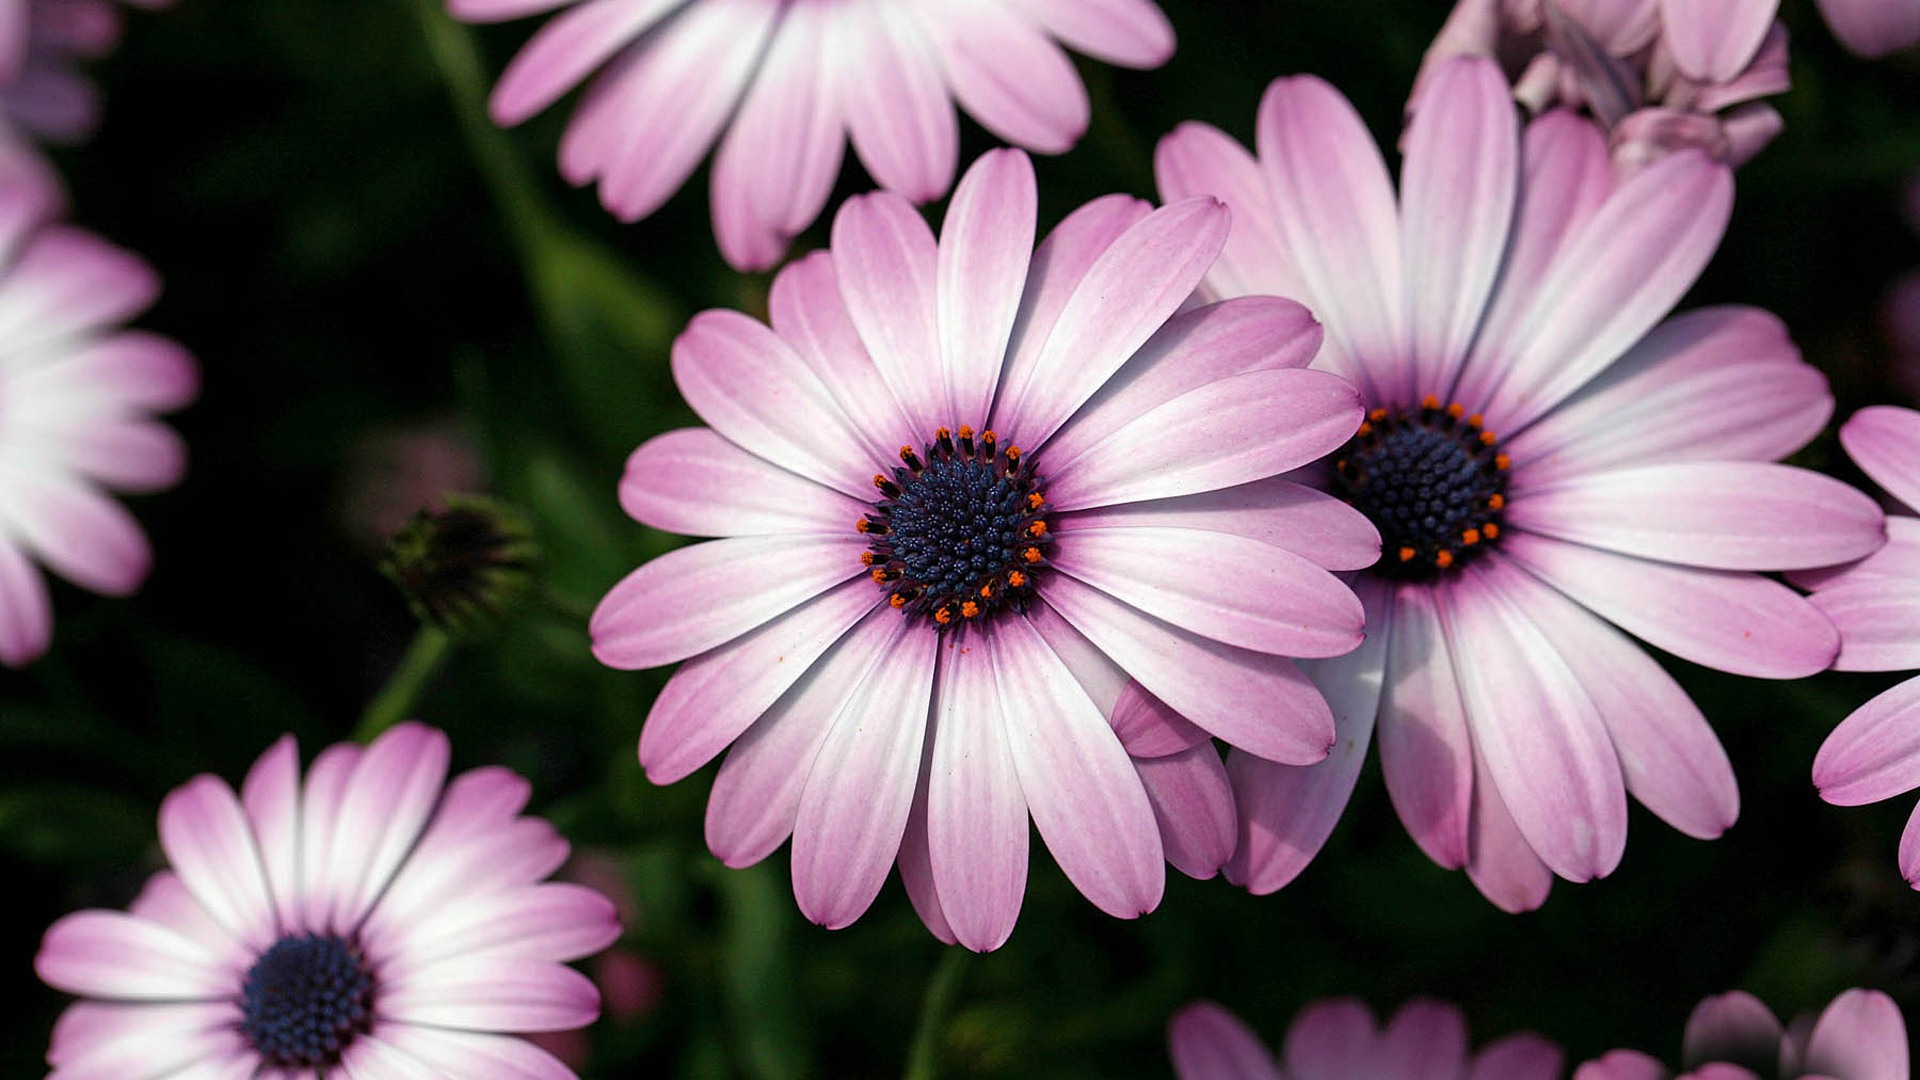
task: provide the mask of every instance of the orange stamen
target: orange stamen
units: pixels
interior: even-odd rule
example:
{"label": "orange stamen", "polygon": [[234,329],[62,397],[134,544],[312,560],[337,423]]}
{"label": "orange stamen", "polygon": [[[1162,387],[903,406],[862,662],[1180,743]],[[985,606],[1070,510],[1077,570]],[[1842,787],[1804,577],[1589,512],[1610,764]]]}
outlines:
{"label": "orange stamen", "polygon": [[1446,410],[1449,417],[1456,420],[1460,419],[1465,413],[1465,407],[1456,402],[1449,404]]}
{"label": "orange stamen", "polygon": [[934,616],[935,621],[941,625],[945,625],[951,622],[953,617],[950,609],[943,606],[935,611]]}
{"label": "orange stamen", "polygon": [[863,518],[856,522],[855,528],[857,532],[864,534],[869,532],[871,524],[867,519]]}
{"label": "orange stamen", "polygon": [[991,599],[993,595],[993,584],[990,582],[983,585],[980,590],[980,596],[984,599]]}
{"label": "orange stamen", "polygon": [[1504,507],[1504,496],[1498,492],[1489,496],[1487,503],[1489,509],[1497,511]]}
{"label": "orange stamen", "polygon": [[1468,417],[1468,424],[1474,428],[1478,428],[1482,426],[1484,421],[1481,414],[1474,414]]}
{"label": "orange stamen", "polygon": [[866,551],[861,554],[861,561],[864,566],[873,566],[875,559],[875,554],[871,551]]}
{"label": "orange stamen", "polygon": [[1491,446],[1497,442],[1497,438],[1496,434],[1490,431],[1482,431],[1479,437],[1479,441],[1484,445]]}
{"label": "orange stamen", "polygon": [[1435,557],[1435,563],[1440,569],[1445,569],[1451,566],[1454,560],[1453,552],[1446,550],[1441,550]]}
{"label": "orange stamen", "polygon": [[1429,410],[1437,410],[1440,406],[1440,401],[1436,395],[1428,394],[1422,400],[1422,408]]}
{"label": "orange stamen", "polygon": [[1495,523],[1489,522],[1482,527],[1482,531],[1485,537],[1490,540],[1497,538],[1500,533],[1500,527]]}
{"label": "orange stamen", "polygon": [[899,609],[904,607],[906,602],[905,598],[900,594],[896,593],[890,596],[889,601],[890,606],[895,609]]}
{"label": "orange stamen", "polygon": [[975,433],[969,425],[961,425],[958,430],[958,436],[962,439],[971,439]]}
{"label": "orange stamen", "polygon": [[886,568],[882,567],[876,567],[871,572],[872,579],[877,583],[885,583],[888,579]]}
{"label": "orange stamen", "polygon": [[1389,415],[1387,409],[1383,408],[1376,408],[1367,415],[1372,422],[1377,423],[1385,421]]}
{"label": "orange stamen", "polygon": [[1032,564],[1038,564],[1042,559],[1042,555],[1040,551],[1037,547],[1029,547],[1023,551],[1022,556],[1027,563]]}
{"label": "orange stamen", "polygon": [[1495,457],[1494,462],[1497,470],[1504,471],[1510,467],[1510,457],[1505,454],[1500,454]]}
{"label": "orange stamen", "polygon": [[1025,575],[1018,571],[1012,571],[1008,577],[1008,582],[1011,587],[1016,588],[1020,588],[1026,585],[1027,579]]}
{"label": "orange stamen", "polygon": [[1461,538],[1464,545],[1471,546],[1477,544],[1481,538],[1481,534],[1480,530],[1473,528],[1468,528],[1463,532]]}
{"label": "orange stamen", "polygon": [[1373,433],[1373,425],[1367,421],[1362,421],[1357,431],[1357,437],[1366,437]]}
{"label": "orange stamen", "polygon": [[1043,506],[1045,501],[1042,495],[1036,492],[1030,494],[1027,498],[1029,508],[1033,510],[1038,510]]}
{"label": "orange stamen", "polygon": [[1047,531],[1046,523],[1042,520],[1036,520],[1030,524],[1027,531],[1032,537],[1040,537],[1046,535]]}
{"label": "orange stamen", "polygon": [[1399,561],[1403,563],[1412,561],[1418,553],[1413,547],[1401,547],[1398,552]]}
{"label": "orange stamen", "polygon": [[961,610],[964,617],[969,618],[974,618],[979,614],[981,609],[977,603],[971,600],[963,602]]}

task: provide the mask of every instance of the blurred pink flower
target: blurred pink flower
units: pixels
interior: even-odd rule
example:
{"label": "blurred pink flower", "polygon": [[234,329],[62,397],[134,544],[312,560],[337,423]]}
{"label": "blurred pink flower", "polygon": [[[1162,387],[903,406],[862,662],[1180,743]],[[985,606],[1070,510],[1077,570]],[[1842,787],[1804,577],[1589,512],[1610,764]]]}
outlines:
{"label": "blurred pink flower", "polygon": [[1470,1055],[1464,1017],[1454,1005],[1420,998],[1406,1003],[1382,1029],[1364,1004],[1350,998],[1311,1003],[1298,1014],[1287,1031],[1281,1058],[1276,1061],[1253,1032],[1234,1015],[1213,1002],[1196,1002],[1175,1015],[1169,1025],[1169,1047],[1177,1080],[1557,1080],[1565,1063],[1561,1049],[1535,1035],[1523,1033],[1500,1039]]}
{"label": "blurred pink flower", "polygon": [[1343,810],[1377,725],[1387,790],[1414,840],[1441,866],[1464,867],[1493,902],[1514,911],[1543,903],[1554,874],[1579,882],[1611,873],[1625,848],[1627,793],[1687,835],[1715,837],[1736,819],[1739,798],[1730,764],[1700,709],[1628,633],[1699,664],[1751,676],[1794,679],[1825,669],[1839,647],[1834,629],[1810,602],[1759,572],[1829,564],[1867,554],[1883,543],[1883,515],[1870,499],[1835,479],[1773,463],[1817,435],[1833,409],[1824,377],[1802,361],[1778,319],[1754,308],[1714,307],[1660,322],[1710,259],[1730,215],[1730,170],[1696,151],[1676,154],[1625,180],[1617,178],[1595,126],[1558,109],[1520,130],[1504,79],[1492,62],[1460,58],[1435,69],[1409,131],[1399,195],[1358,114],[1331,86],[1309,76],[1275,81],[1259,109],[1259,159],[1214,128],[1188,123],[1161,142],[1157,165],[1166,200],[1213,193],[1233,210],[1233,231],[1202,292],[1211,298],[1266,294],[1300,297],[1326,324],[1317,366],[1354,380],[1371,412],[1354,440],[1325,467],[1298,474],[1367,512],[1383,534],[1381,563],[1354,583],[1367,609],[1367,642],[1356,652],[1308,668],[1332,705],[1340,737],[1327,762],[1305,769],[1236,752],[1229,762],[1243,827],[1228,877],[1261,893],[1284,886],[1315,856]]}
{"label": "blurred pink flower", "polygon": [[573,1073],[530,1043],[498,1033],[564,1030],[592,1023],[600,1005],[592,982],[563,963],[604,949],[621,932],[608,898],[579,885],[540,882],[566,858],[568,845],[544,820],[520,816],[530,785],[504,768],[479,768],[446,782],[449,742],[439,731],[406,722],[365,747],[338,743],[316,757],[302,784],[296,744],[286,736],[260,758],[237,796],[224,781],[206,774],[171,793],[160,810],[159,837],[171,868],[154,876],[128,912],[89,910],[66,916],[47,931],[35,967],[49,985],[87,998],[61,1015],[48,1055],[55,1080],[94,1076],[179,1075],[218,1077],[345,1075],[386,1080],[418,1076],[519,1076],[571,1080]]}
{"label": "blurred pink flower", "polygon": [[[1325,702],[1287,657],[1338,655],[1360,642],[1360,604],[1330,572],[1373,562],[1378,536],[1357,512],[1277,474],[1313,461],[1348,438],[1361,415],[1350,384],[1307,366],[1321,329],[1296,303],[1264,296],[1182,310],[1228,235],[1227,210],[1209,197],[1157,209],[1123,195],[1098,199],[1072,214],[1035,250],[1035,174],[1023,152],[983,155],[957,187],[939,240],[902,196],[885,191],[849,200],[835,218],[832,248],[786,267],[771,288],[771,328],[730,310],[700,314],[674,344],[673,373],[686,400],[713,427],[667,432],[632,455],[619,494],[630,515],[659,529],[721,538],[646,563],[608,593],[590,623],[595,654],[611,666],[637,670],[686,660],[656,701],[640,739],[640,760],[655,783],[681,780],[733,744],[708,804],[707,841],[727,865],[754,864],[792,837],[793,884],[803,913],[830,928],[850,924],[871,904],[896,858],[917,911],[937,935],[985,951],[1011,934],[1025,889],[1030,818],[1068,878],[1101,910],[1130,919],[1158,905],[1166,858],[1208,875],[1219,865],[1224,775],[1208,733],[1268,758],[1303,764],[1324,758],[1334,733]],[[1130,675],[1158,698],[1122,698]]]}
{"label": "blurred pink flower", "polygon": [[1818,0],[1818,6],[1830,29],[1846,48],[1863,57],[1874,58],[1909,48],[1920,42],[1920,0]]}
{"label": "blurred pink flower", "polygon": [[1778,0],[1459,0],[1427,54],[1408,108],[1414,109],[1436,70],[1449,59],[1468,55],[1499,60],[1512,77],[1514,97],[1537,114],[1560,105],[1584,110],[1609,132],[1615,163],[1629,173],[1679,149],[1696,148],[1735,167],[1747,162],[1782,130],[1780,114],[1757,100],[1789,89],[1787,34],[1774,17]]}
{"label": "blurred pink flower", "polygon": [[54,222],[63,202],[57,183],[33,151],[0,139],[0,334],[7,346],[0,353],[0,663],[17,667],[41,655],[50,643],[53,617],[49,593],[36,561],[83,588],[115,597],[131,594],[147,576],[152,554],[139,524],[106,490],[144,494],[173,486],[185,472],[187,453],[180,436],[152,416],[187,405],[198,393],[198,369],[180,345],[151,333],[123,330],[120,324],[153,304],[160,286],[154,271],[137,257],[76,228]]}
{"label": "blurred pink flower", "polygon": [[[86,141],[98,126],[102,106],[99,88],[82,70],[79,61],[102,59],[118,47],[122,31],[122,13],[112,0],[0,0],[0,108],[14,124],[42,141],[66,145]],[[156,10],[172,6],[175,0],[120,0],[127,5]]]}
{"label": "blurred pink flower", "polygon": [[428,421],[383,426],[355,438],[347,453],[340,482],[338,508],[341,525],[355,542],[371,550],[381,550],[421,510],[446,511],[445,496],[452,494],[478,494],[486,485],[485,471],[475,447],[463,429],[453,423]]}
{"label": "blurred pink flower", "polygon": [[598,181],[601,202],[622,221],[646,218],[676,192],[717,142],[711,183],[714,227],[722,253],[739,270],[760,270],[778,263],[791,239],[820,216],[839,173],[847,139],[878,185],[917,203],[937,198],[951,186],[958,149],[955,101],[995,135],[1038,153],[1064,153],[1089,124],[1089,97],[1061,44],[1107,62],[1138,68],[1158,67],[1173,54],[1173,28],[1150,0],[447,0],[454,16],[481,23],[560,9],[509,65],[492,95],[492,115],[502,125],[518,124],[543,110],[598,71],[570,122],[559,150],[560,172],[576,186]]}
{"label": "blurred pink flower", "polygon": [[[1854,989],[1840,994],[1817,1017],[1803,1016],[1786,1029],[1764,1004],[1745,992],[1731,992],[1703,1000],[1688,1019],[1683,1042],[1684,1072],[1678,1080],[1796,1080],[1805,1077],[1827,1080],[1909,1080],[1907,1033],[1902,1016],[1891,999],[1877,991]],[[1617,1050],[1579,1066],[1573,1080],[1667,1080],[1673,1074],[1655,1058],[1635,1050]]]}
{"label": "blurred pink flower", "polygon": [[[604,1020],[617,1024],[631,1023],[656,1009],[664,996],[665,978],[660,965],[645,955],[616,943],[588,962],[588,971],[600,993]],[[618,857],[610,851],[582,850],[561,870],[559,877],[577,882],[611,899],[621,926],[631,933],[640,923],[640,911],[628,885]],[[588,1029],[531,1034],[527,1038],[578,1072],[592,1062],[593,1040]]]}

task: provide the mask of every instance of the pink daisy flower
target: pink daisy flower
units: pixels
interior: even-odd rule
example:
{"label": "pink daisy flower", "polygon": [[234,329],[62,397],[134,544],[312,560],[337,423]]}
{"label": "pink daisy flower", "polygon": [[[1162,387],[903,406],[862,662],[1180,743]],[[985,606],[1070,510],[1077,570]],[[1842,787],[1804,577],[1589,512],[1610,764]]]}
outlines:
{"label": "pink daisy flower", "polygon": [[[1888,517],[1889,543],[1870,557],[1849,565],[1793,575],[1796,583],[1813,591],[1812,602],[1828,615],[1840,632],[1841,648],[1833,667],[1847,671],[1900,671],[1920,668],[1920,519],[1911,515],[1920,505],[1920,412],[1892,406],[1875,406],[1857,411],[1841,429],[1841,442],[1856,464],[1909,512]],[[1826,802],[1847,806],[1876,802],[1920,787],[1920,679],[1910,679],[1868,701],[1838,725],[1822,746],[1813,765],[1813,780]],[[1920,810],[1916,810],[1903,835],[1898,856],[1901,873],[1920,889]]]}
{"label": "pink daisy flower", "polygon": [[[1134,918],[1158,904],[1166,858],[1224,859],[1209,836],[1226,784],[1207,732],[1277,761],[1320,761],[1334,738],[1326,703],[1286,657],[1342,654],[1360,642],[1361,607],[1329,570],[1373,561],[1379,539],[1362,517],[1330,498],[1275,476],[1337,448],[1361,416],[1351,385],[1305,368],[1320,340],[1319,326],[1294,302],[1259,297],[1180,311],[1227,237],[1227,210],[1203,197],[1156,210],[1124,195],[1095,200],[1071,215],[1035,250],[1035,176],[1021,151],[987,153],[958,185],[939,240],[902,196],[885,191],[849,200],[835,217],[832,247],[785,268],[771,289],[771,328],[731,310],[699,314],[675,343],[671,368],[683,396],[711,427],[669,432],[640,446],[629,461],[619,496],[636,520],[678,533],[722,537],[658,557],[612,588],[590,622],[595,654],[613,667],[639,670],[686,660],[657,699],[640,738],[639,759],[655,783],[677,782],[734,745],[715,781],[707,818],[708,845],[729,866],[756,863],[791,837],[794,892],[810,920],[841,928],[869,907],[896,858],[916,908],[937,935],[984,951],[1011,933],[1024,892],[1030,817],[1068,878],[1103,911]],[[1129,675],[1185,717],[1119,700]]]}
{"label": "pink daisy flower", "polygon": [[138,523],[107,491],[139,493],[161,490],[178,482],[186,467],[186,450],[179,436],[152,416],[190,403],[197,392],[197,368],[174,341],[119,325],[153,304],[160,282],[144,261],[88,233],[53,221],[62,201],[58,186],[36,155],[13,144],[0,150],[0,362],[0,663],[17,667],[43,654],[51,638],[52,610],[47,586],[35,561],[82,588],[113,596],[130,595],[147,576],[152,555]]}
{"label": "pink daisy flower", "polygon": [[1382,1029],[1364,1004],[1354,999],[1333,999],[1310,1004],[1295,1017],[1287,1032],[1280,1061],[1276,1061],[1255,1034],[1233,1014],[1213,1002],[1196,1002],[1175,1015],[1169,1023],[1169,1049],[1177,1080],[1557,1080],[1564,1064],[1561,1049],[1535,1035],[1523,1033],[1500,1039],[1469,1054],[1466,1022],[1458,1007],[1422,998],[1407,1002]]}
{"label": "pink daisy flower", "polygon": [[840,170],[847,139],[878,185],[920,203],[943,195],[952,182],[958,155],[955,101],[997,137],[1039,153],[1064,153],[1088,127],[1089,97],[1062,45],[1113,64],[1157,68],[1173,54],[1174,31],[1153,0],[447,0],[454,16],[477,23],[561,9],[510,63],[492,94],[491,113],[501,125],[515,125],[544,110],[582,81],[599,71],[569,124],[558,153],[561,173],[576,186],[598,181],[602,204],[624,222],[646,218],[676,192],[717,142],[712,174],[712,218],[722,254],[739,270],[761,270],[778,263],[790,240],[820,216]]}
{"label": "pink daisy flower", "polygon": [[[1756,997],[1737,991],[1706,999],[1692,1012],[1684,1031],[1682,1080],[1742,1080],[1816,1078],[1820,1080],[1909,1080],[1908,1038],[1902,1016],[1891,999],[1878,991],[1854,989],[1840,994],[1816,1017],[1803,1015],[1788,1029]],[[1573,1080],[1666,1080],[1674,1074],[1654,1057],[1632,1050],[1616,1050],[1579,1066]]]}
{"label": "pink daisy flower", "polygon": [[[99,87],[82,71],[79,61],[103,59],[118,47],[123,29],[122,12],[111,0],[0,0],[0,107],[15,124],[37,138],[56,144],[76,144],[90,137],[98,126],[102,108]],[[120,0],[130,6],[157,10],[172,6],[173,0]]]}
{"label": "pink daisy flower", "polygon": [[1340,746],[1324,765],[1303,769],[1239,754],[1229,764],[1244,825],[1230,877],[1262,893],[1289,882],[1317,852],[1348,799],[1368,741],[1377,733],[1388,792],[1415,841],[1441,866],[1462,867],[1496,904],[1517,911],[1543,902],[1554,874],[1579,882],[1611,873],[1624,851],[1627,793],[1684,833],[1712,838],[1734,821],[1739,799],[1728,760],[1698,707],[1629,634],[1696,663],[1749,676],[1795,679],[1824,669],[1839,648],[1835,629],[1810,602],[1759,572],[1825,565],[1866,554],[1883,543],[1883,514],[1865,495],[1822,475],[1773,463],[1820,432],[1833,407],[1823,376],[1802,361],[1778,319],[1752,308],[1715,307],[1660,322],[1710,258],[1730,214],[1730,170],[1697,152],[1679,153],[1618,181],[1597,128],[1564,110],[1519,130],[1503,77],[1491,62],[1462,58],[1437,69],[1409,131],[1399,198],[1362,121],[1335,89],[1310,76],[1275,81],[1260,107],[1258,160],[1216,129],[1189,123],[1161,142],[1157,171],[1167,200],[1212,192],[1233,208],[1234,232],[1206,282],[1206,295],[1276,294],[1300,297],[1327,326],[1316,365],[1352,378],[1370,411],[1354,439],[1311,479],[1368,514],[1383,534],[1383,559],[1354,582],[1368,610],[1366,645],[1314,672],[1340,723]]}
{"label": "pink daisy flower", "polygon": [[238,796],[218,777],[202,775],[170,794],[161,807],[158,833],[171,868],[154,876],[127,912],[89,910],[66,916],[48,930],[35,966],[46,983],[86,998],[61,1015],[48,1054],[53,1080],[132,1076],[386,1080],[433,1076],[571,1080],[575,1074],[529,1042],[497,1033],[567,1030],[593,1022],[600,1001],[591,981],[562,962],[598,952],[620,935],[612,902],[582,885],[541,882],[565,860],[569,846],[544,820],[520,816],[530,785],[507,769],[480,767],[447,781],[449,742],[439,731],[407,722],[365,747],[343,742],[320,753],[302,782],[294,739],[283,737],[252,768]]}
{"label": "pink daisy flower", "polygon": [[1831,30],[1844,46],[1857,55],[1868,58],[1875,58],[1909,48],[1920,42],[1920,0],[1817,0],[1819,10]]}
{"label": "pink daisy flower", "polygon": [[1629,172],[1678,149],[1695,148],[1737,167],[1754,157],[1784,127],[1780,114],[1757,99],[1789,90],[1787,34],[1775,18],[1775,0],[1466,0],[1461,0],[1426,55],[1412,98],[1417,101],[1437,66],[1461,55],[1500,59],[1509,65],[1516,98],[1537,114],[1560,104],[1586,110],[1608,130],[1615,161]]}

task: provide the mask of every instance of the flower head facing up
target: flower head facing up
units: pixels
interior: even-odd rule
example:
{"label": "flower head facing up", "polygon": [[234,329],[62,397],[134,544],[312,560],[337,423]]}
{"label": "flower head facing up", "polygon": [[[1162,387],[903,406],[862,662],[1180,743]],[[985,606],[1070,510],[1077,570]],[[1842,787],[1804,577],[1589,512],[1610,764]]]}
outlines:
{"label": "flower head facing up", "polygon": [[1421,998],[1408,1002],[1382,1027],[1363,1003],[1350,999],[1329,999],[1307,1005],[1290,1024],[1279,1062],[1240,1019],[1214,1002],[1197,1002],[1176,1013],[1169,1023],[1169,1047],[1176,1080],[1558,1080],[1565,1061],[1560,1048],[1527,1032],[1508,1036],[1470,1054],[1465,1016],[1453,1005]]}
{"label": "flower head facing up", "polygon": [[1774,463],[1818,434],[1833,409],[1824,377],[1804,363],[1777,318],[1752,308],[1718,307],[1660,322],[1709,260],[1731,211],[1731,172],[1701,152],[1676,153],[1628,177],[1613,170],[1601,132],[1565,109],[1520,126],[1503,76],[1491,61],[1462,57],[1435,69],[1408,132],[1399,195],[1359,116],[1329,85],[1307,76],[1274,82],[1260,108],[1257,159],[1216,129],[1189,123],[1162,141],[1156,165],[1167,200],[1211,192],[1230,203],[1235,227],[1202,292],[1214,298],[1266,293],[1299,297],[1327,326],[1317,364],[1359,385],[1369,415],[1318,482],[1372,519],[1384,538],[1381,562],[1353,581],[1368,611],[1366,643],[1351,655],[1313,662],[1311,673],[1331,702],[1347,752],[1308,769],[1237,754],[1229,763],[1241,816],[1240,846],[1227,875],[1260,892],[1279,888],[1305,868],[1339,818],[1375,731],[1393,805],[1417,842],[1440,865],[1464,868],[1496,904],[1519,910],[1543,903],[1554,875],[1581,882],[1611,872],[1624,850],[1628,793],[1687,835],[1715,837],[1735,820],[1739,797],[1729,762],[1699,708],[1622,630],[1694,662],[1745,675],[1797,679],[1826,668],[1839,646],[1833,627],[1808,600],[1759,572],[1825,566],[1867,554],[1884,542],[1884,517],[1871,500],[1836,480]]}
{"label": "flower head facing up", "polygon": [[[1806,1014],[1785,1028],[1763,1002],[1738,990],[1702,1000],[1687,1020],[1683,1042],[1684,1071],[1678,1080],[1795,1080],[1908,1080],[1910,1069],[1906,1026],[1897,1006],[1882,992],[1857,989],[1842,992],[1816,1016]],[[1639,1051],[1621,1049],[1580,1065],[1573,1080],[1666,1080],[1674,1074],[1657,1059]]]}
{"label": "flower head facing up", "polygon": [[142,584],[152,564],[152,553],[138,522],[106,492],[148,493],[174,486],[185,472],[187,452],[180,437],[154,417],[192,402],[198,391],[198,368],[179,344],[120,324],[153,304],[160,284],[150,267],[133,255],[80,230],[53,221],[63,201],[58,185],[36,153],[0,138],[0,664],[19,667],[43,654],[52,639],[52,603],[38,563],[81,588],[111,596],[128,596]]}
{"label": "flower head facing up", "polygon": [[517,124],[547,108],[582,81],[594,76],[561,141],[560,170],[574,184],[598,183],[602,204],[624,221],[648,217],[678,190],[717,142],[711,180],[714,228],[722,253],[739,270],[759,270],[777,264],[791,239],[817,219],[832,192],[848,141],[878,185],[919,203],[940,197],[952,184],[958,153],[956,102],[996,136],[1038,153],[1064,153],[1089,125],[1090,99],[1062,45],[1106,62],[1137,68],[1158,67],[1174,52],[1174,30],[1152,0],[1005,0],[991,4],[903,3],[898,0],[550,0],[447,0],[455,17],[486,22],[562,7],[509,64],[492,94],[491,113],[500,124]]}
{"label": "flower head facing up", "polygon": [[1103,911],[1133,918],[1158,904],[1166,862],[1202,878],[1217,872],[1232,850],[1229,779],[1208,734],[1274,760],[1320,761],[1334,740],[1328,706],[1289,658],[1345,654],[1361,640],[1360,604],[1333,573],[1374,562],[1379,538],[1361,514],[1281,475],[1345,443],[1363,417],[1351,385],[1305,366],[1320,343],[1319,326],[1294,302],[1260,296],[1181,311],[1227,235],[1226,210],[1206,197],[1157,210],[1119,195],[1088,203],[1034,248],[1037,193],[1025,154],[989,152],[960,181],[938,239],[904,198],[885,192],[852,200],[836,216],[833,248],[790,265],[773,282],[770,328],[731,311],[701,313],[674,345],[674,377],[709,428],[669,432],[630,457],[620,499],[635,519],[670,531],[717,537],[644,564],[604,598],[591,623],[595,654],[617,668],[685,662],[656,701],[640,739],[640,760],[656,783],[680,780],[732,745],[708,804],[708,844],[730,866],[758,862],[791,836],[795,894],[808,917],[837,928],[865,911],[896,860],[916,908],[937,935],[983,950],[1011,933],[1024,892],[1030,819],[1070,880]]}
{"label": "flower head facing up", "polygon": [[154,876],[128,912],[82,911],[49,928],[35,965],[45,982],[81,997],[59,1020],[48,1056],[56,1077],[184,1074],[395,1077],[416,1075],[572,1077],[560,1063],[527,1042],[501,1034],[568,1030],[592,1022],[599,1009],[594,985],[563,962],[596,953],[620,935],[612,901],[580,885],[541,882],[566,858],[568,846],[543,820],[519,816],[530,787],[498,767],[476,769],[446,781],[449,745],[440,732],[410,723],[397,726],[366,748],[341,743],[322,752],[302,780],[292,737],[277,742],[254,766],[238,796],[221,780],[205,775],[170,794],[160,810],[160,839],[171,868]]}

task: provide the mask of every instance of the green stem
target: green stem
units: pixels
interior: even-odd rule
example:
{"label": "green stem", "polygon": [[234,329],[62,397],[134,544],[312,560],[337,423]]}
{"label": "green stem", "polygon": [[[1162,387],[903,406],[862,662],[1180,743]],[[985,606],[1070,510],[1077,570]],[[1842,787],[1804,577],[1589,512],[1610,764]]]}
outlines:
{"label": "green stem", "polygon": [[905,1080],[935,1080],[938,1075],[940,1038],[946,1017],[956,999],[969,954],[964,948],[950,947],[929,981],[915,1034],[910,1048]]}
{"label": "green stem", "polygon": [[395,672],[369,704],[353,736],[356,741],[366,743],[411,714],[425,688],[451,653],[452,637],[444,631],[431,625],[422,625]]}

